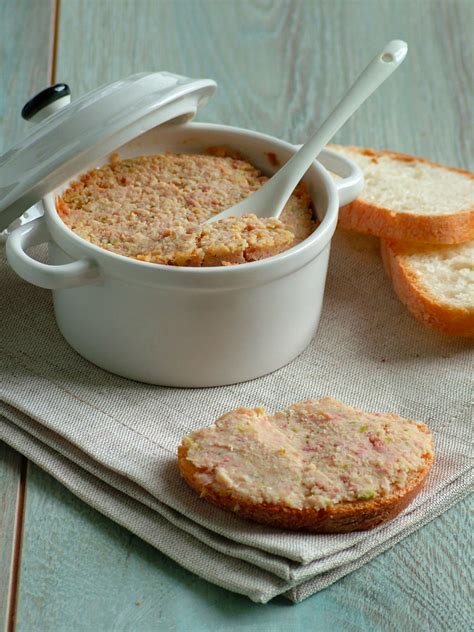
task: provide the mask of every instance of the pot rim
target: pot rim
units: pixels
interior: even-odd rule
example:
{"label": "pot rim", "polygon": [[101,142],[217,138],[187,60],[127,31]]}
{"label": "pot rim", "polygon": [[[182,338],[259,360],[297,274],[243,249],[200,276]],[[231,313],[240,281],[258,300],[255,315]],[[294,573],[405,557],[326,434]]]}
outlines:
{"label": "pot rim", "polygon": [[[281,265],[284,267],[295,259],[303,259],[302,264],[315,257],[325,247],[332,237],[335,229],[339,207],[338,193],[334,182],[329,173],[319,161],[315,160],[306,173],[314,172],[314,176],[322,180],[327,196],[327,207],[323,218],[312,234],[300,243],[283,252],[264,259],[239,265],[227,266],[193,267],[173,266],[142,261],[112,252],[98,246],[79,236],[64,223],[57,212],[55,202],[56,192],[52,191],[42,199],[48,226],[53,236],[61,246],[64,240],[67,244],[64,250],[68,254],[67,246],[71,247],[74,256],[93,258],[99,265],[103,264],[108,268],[112,266],[122,268],[126,266],[128,272],[134,271],[139,274],[141,269],[147,276],[152,271],[161,277],[165,275],[171,280],[177,281],[184,278],[222,279],[243,275],[247,276],[253,272],[268,273],[270,268]],[[180,131],[187,128],[191,132],[203,132],[208,131],[227,132],[253,138],[264,143],[295,153],[299,147],[270,135],[239,127],[209,123],[186,123],[179,126]],[[323,152],[333,153],[324,148]],[[308,251],[316,250],[311,255]]]}

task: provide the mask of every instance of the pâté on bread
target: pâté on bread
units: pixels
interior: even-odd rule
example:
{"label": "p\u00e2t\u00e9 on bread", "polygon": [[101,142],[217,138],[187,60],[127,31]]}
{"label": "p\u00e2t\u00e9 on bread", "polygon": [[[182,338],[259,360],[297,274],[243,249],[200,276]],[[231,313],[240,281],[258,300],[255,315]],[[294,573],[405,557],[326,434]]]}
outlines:
{"label": "p\u00e2t\u00e9 on bread", "polygon": [[391,414],[369,413],[357,410],[327,396],[323,399],[304,401],[269,416],[263,408],[250,409],[241,408],[223,415],[211,426],[194,432],[183,440],[178,450],[178,463],[183,477],[205,500],[247,519],[280,528],[325,533],[346,532],[370,529],[391,519],[403,510],[422,488],[434,459],[432,436],[425,424]]}

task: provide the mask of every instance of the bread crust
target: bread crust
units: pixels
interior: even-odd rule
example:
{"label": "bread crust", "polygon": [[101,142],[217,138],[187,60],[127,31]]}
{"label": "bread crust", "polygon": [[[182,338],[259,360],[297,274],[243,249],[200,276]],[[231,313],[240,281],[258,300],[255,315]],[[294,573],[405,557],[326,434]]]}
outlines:
{"label": "bread crust", "polygon": [[[423,486],[435,457],[429,455],[423,456],[427,466],[421,471],[412,473],[409,478],[407,486],[385,496],[380,496],[373,499],[339,503],[329,508],[320,510],[309,508],[300,509],[281,505],[274,505],[265,503],[255,504],[229,493],[225,495],[216,491],[211,485],[203,485],[196,476],[205,472],[205,468],[198,468],[187,458],[188,447],[182,443],[178,450],[178,464],[183,477],[189,485],[208,501],[222,509],[229,510],[244,518],[275,527],[292,530],[301,530],[317,533],[339,533],[368,530],[388,521],[400,513],[413,499]],[[418,426],[421,431],[428,433],[428,428],[419,422]]]}
{"label": "bread crust", "polygon": [[474,338],[474,310],[441,303],[420,284],[416,273],[411,267],[407,257],[413,250],[413,245],[400,243],[390,240],[381,240],[381,254],[385,269],[391,279],[395,291],[400,300],[417,319],[433,329],[451,335]]}
{"label": "bread crust", "polygon": [[[439,244],[451,244],[460,243],[474,239],[474,205],[470,208],[457,213],[435,216],[419,215],[394,211],[388,208],[364,200],[363,195],[339,210],[339,225],[343,228],[398,241],[409,241]],[[390,151],[375,151],[371,149],[352,146],[347,146],[348,149],[373,158],[385,156],[403,162],[418,162],[458,173],[474,180],[474,174],[469,171],[436,163],[426,159]]]}

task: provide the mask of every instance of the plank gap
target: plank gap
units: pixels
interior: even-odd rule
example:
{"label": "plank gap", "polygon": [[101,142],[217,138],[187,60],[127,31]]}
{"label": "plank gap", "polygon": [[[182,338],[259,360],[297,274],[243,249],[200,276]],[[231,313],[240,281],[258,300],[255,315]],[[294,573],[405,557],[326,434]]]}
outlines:
{"label": "plank gap", "polygon": [[[26,492],[28,472],[28,458],[21,456],[20,463],[19,482],[17,492],[17,498],[14,523],[9,587],[7,599],[6,632],[15,632],[20,579],[20,571],[24,530],[24,524],[26,504]],[[50,38],[49,55],[47,71],[47,80],[52,84],[56,83],[57,63],[57,52],[59,36],[60,4],[60,0],[50,0],[50,9],[51,13],[50,22]]]}
{"label": "plank gap", "polygon": [[61,0],[53,0],[52,17],[52,31],[51,42],[52,40],[50,63],[50,82],[52,86],[56,83],[57,69],[57,58],[59,35],[60,16]]}
{"label": "plank gap", "polygon": [[7,621],[7,632],[14,632],[17,606],[17,600],[19,584],[21,553],[23,536],[26,490],[26,484],[28,469],[28,459],[22,455],[20,467],[20,478],[19,482],[16,509],[13,544],[11,574]]}

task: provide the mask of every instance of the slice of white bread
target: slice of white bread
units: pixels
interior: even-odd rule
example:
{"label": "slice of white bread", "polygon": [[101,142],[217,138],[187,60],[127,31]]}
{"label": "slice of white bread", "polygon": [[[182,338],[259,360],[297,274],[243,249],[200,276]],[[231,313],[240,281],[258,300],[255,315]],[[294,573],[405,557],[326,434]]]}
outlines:
{"label": "slice of white bread", "polygon": [[424,159],[399,153],[348,146],[332,145],[333,149],[354,160],[362,169],[365,179],[363,194],[350,204],[340,209],[338,222],[341,227],[394,240],[444,244],[460,243],[474,239],[474,173],[434,163]]}
{"label": "slice of white bread", "polygon": [[395,291],[400,299],[408,308],[414,316],[425,324],[435,329],[451,335],[474,337],[474,241],[456,245],[427,245],[404,243],[382,240],[381,247],[385,269],[391,278]]}
{"label": "slice of white bread", "polygon": [[370,529],[393,518],[413,499],[423,485],[434,460],[432,437],[425,424],[387,413],[369,413],[355,409],[329,397],[318,400],[307,400],[271,415],[262,408],[251,409],[241,408],[222,415],[212,426],[198,430],[184,438],[178,450],[178,464],[185,481],[206,500],[247,519],[281,528],[326,533],[345,532]]}

